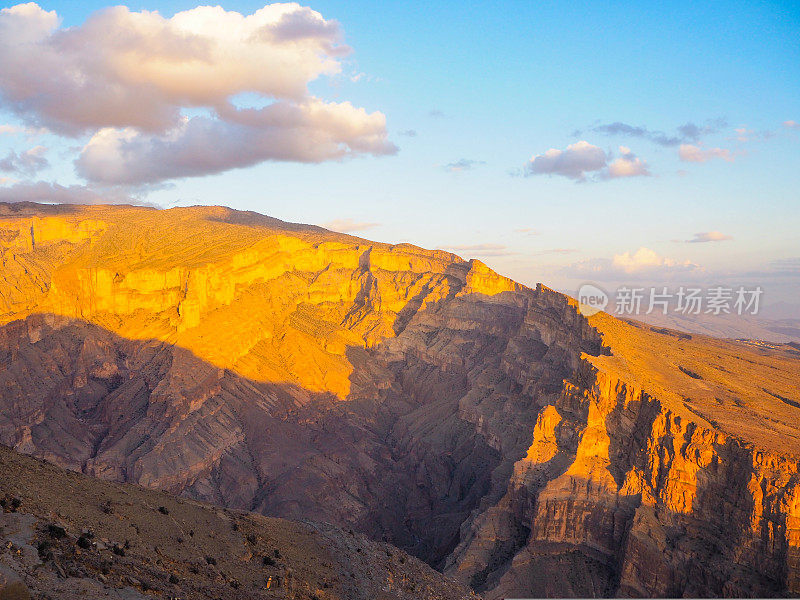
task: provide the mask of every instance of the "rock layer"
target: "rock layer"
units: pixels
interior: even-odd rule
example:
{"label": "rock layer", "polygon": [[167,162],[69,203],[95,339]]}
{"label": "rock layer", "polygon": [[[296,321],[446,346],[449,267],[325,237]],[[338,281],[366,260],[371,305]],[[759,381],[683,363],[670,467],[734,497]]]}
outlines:
{"label": "rock layer", "polygon": [[125,207],[51,207],[0,204],[0,402],[0,440],[23,451],[102,478],[133,482],[262,514],[332,522],[396,544],[484,593],[488,597],[547,595],[800,595],[800,483],[797,476],[800,411],[799,353],[791,347],[751,346],[622,322],[602,314],[586,319],[572,300],[545,287],[529,289],[495,273],[479,262],[405,245],[391,246],[222,208],[155,210]]}

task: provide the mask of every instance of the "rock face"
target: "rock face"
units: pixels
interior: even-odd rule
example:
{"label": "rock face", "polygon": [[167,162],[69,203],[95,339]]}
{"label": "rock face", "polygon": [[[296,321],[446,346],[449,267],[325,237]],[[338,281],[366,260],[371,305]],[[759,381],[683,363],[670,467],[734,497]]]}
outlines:
{"label": "rock face", "polygon": [[494,273],[480,262],[406,245],[391,246],[222,208],[156,210],[125,207],[54,207],[0,204],[0,441],[23,451],[98,477],[164,489],[188,497],[276,516],[331,522],[400,546],[491,598],[557,595],[800,595],[800,352],[789,346],[748,345],[626,323],[602,314],[586,319],[572,300],[541,285],[532,290]]}

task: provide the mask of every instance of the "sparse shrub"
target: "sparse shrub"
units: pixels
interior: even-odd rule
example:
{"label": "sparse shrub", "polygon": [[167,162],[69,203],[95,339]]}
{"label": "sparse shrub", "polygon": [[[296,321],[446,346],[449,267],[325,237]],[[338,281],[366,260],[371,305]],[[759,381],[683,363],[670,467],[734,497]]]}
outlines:
{"label": "sparse shrub", "polygon": [[41,540],[37,545],[37,551],[39,556],[43,561],[52,557],[51,547],[51,543],[47,540]]}
{"label": "sparse shrub", "polygon": [[246,537],[247,542],[251,544],[251,545],[255,545],[257,543],[257,539],[256,535],[252,534],[248,534]]}
{"label": "sparse shrub", "polygon": [[6,496],[0,500],[0,505],[4,512],[17,512],[17,509],[21,506],[21,501],[18,497]]}
{"label": "sparse shrub", "polygon": [[64,527],[57,525],[53,524],[49,524],[47,530],[50,537],[57,539],[61,539],[67,536],[67,533]]}
{"label": "sparse shrub", "polygon": [[239,530],[239,526],[237,522],[233,521],[231,525],[233,531],[237,531]]}
{"label": "sparse shrub", "polygon": [[77,542],[77,546],[80,548],[85,549],[90,549],[91,547],[91,541],[86,537],[82,535],[78,538]]}
{"label": "sparse shrub", "polygon": [[102,512],[106,514],[113,514],[114,510],[112,505],[110,501],[106,501],[100,507]]}
{"label": "sparse shrub", "polygon": [[169,509],[163,506],[159,506],[157,511],[164,515],[168,515],[169,513]]}
{"label": "sparse shrub", "polygon": [[263,561],[262,561],[264,566],[276,566],[276,561],[271,557],[267,555],[263,556]]}
{"label": "sparse shrub", "polygon": [[174,574],[170,574],[169,579],[169,583],[175,585],[179,583],[179,581],[178,577]]}
{"label": "sparse shrub", "polygon": [[113,553],[118,556],[123,557],[125,556],[125,549],[121,546],[117,544],[116,543],[112,549]]}
{"label": "sparse shrub", "polygon": [[189,536],[192,537],[194,537],[195,533],[194,530],[190,530],[189,532]]}
{"label": "sparse shrub", "polygon": [[274,553],[275,558],[281,559],[282,557],[282,555],[279,549],[275,549],[274,552]]}
{"label": "sparse shrub", "polygon": [[215,558],[211,556],[206,556],[205,559],[208,565],[217,565],[217,562]]}
{"label": "sparse shrub", "polygon": [[31,595],[26,585],[20,581],[15,581],[0,589],[0,600],[31,600]]}

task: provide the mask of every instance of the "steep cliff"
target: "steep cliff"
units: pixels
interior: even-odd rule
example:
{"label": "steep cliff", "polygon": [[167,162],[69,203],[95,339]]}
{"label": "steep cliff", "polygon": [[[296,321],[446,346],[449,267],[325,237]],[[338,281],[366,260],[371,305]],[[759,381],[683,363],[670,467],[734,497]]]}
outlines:
{"label": "steep cliff", "polygon": [[125,207],[50,207],[0,204],[0,402],[0,440],[20,450],[102,478],[133,482],[262,514],[333,522],[399,545],[491,597],[542,595],[783,595],[800,593],[798,452],[800,437],[800,353],[788,346],[763,347],[657,330],[599,315],[585,319],[573,301],[542,286],[531,290],[493,272],[480,262],[406,245],[391,246],[218,207],[160,210]]}

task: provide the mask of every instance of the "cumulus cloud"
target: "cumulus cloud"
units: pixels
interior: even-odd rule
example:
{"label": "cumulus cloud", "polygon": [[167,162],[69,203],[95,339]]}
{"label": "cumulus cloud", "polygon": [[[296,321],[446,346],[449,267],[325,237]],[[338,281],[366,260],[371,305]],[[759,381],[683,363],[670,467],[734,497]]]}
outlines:
{"label": "cumulus cloud", "polygon": [[608,164],[608,177],[613,178],[640,176],[646,176],[650,175],[646,162],[641,160],[632,153],[630,149],[624,146],[619,147],[621,156]]}
{"label": "cumulus cloud", "polygon": [[5,158],[0,159],[0,171],[26,175],[31,176],[44,169],[49,166],[49,162],[45,156],[47,148],[40,146],[36,146],[20,154],[12,150],[7,154]]}
{"label": "cumulus cloud", "polygon": [[[704,126],[689,122],[676,128],[674,134],[669,134],[642,126],[636,126],[617,121],[612,123],[602,124],[591,127],[590,131],[604,135],[639,138],[648,140],[656,144],[668,147],[676,146],[682,143],[697,142],[701,136],[716,133],[727,125],[726,119],[719,119],[708,120]],[[580,131],[576,131],[575,135],[580,135]]]}
{"label": "cumulus cloud", "polygon": [[606,258],[583,260],[566,267],[563,272],[571,277],[604,280],[642,279],[652,277],[667,277],[677,274],[683,274],[701,270],[698,265],[687,260],[681,261],[661,256],[651,249],[641,246],[637,251],[614,255],[612,259]]}
{"label": "cumulus cloud", "polygon": [[688,243],[695,243],[718,242],[733,239],[732,236],[724,234],[718,231],[712,231],[708,232],[703,232],[695,233],[693,238],[685,241]]}
{"label": "cumulus cloud", "polygon": [[386,140],[385,116],[380,113],[369,113],[348,103],[326,103],[315,98],[301,104],[277,102],[262,109],[232,110],[225,112],[226,120],[200,116],[185,120],[164,135],[152,135],[133,128],[118,129],[106,128],[97,132],[82,150],[76,164],[78,174],[97,183],[138,185],[171,179],[216,173],[235,168],[247,167],[265,161],[292,161],[312,163],[341,159],[361,153],[390,154],[396,151],[395,146]]}
{"label": "cumulus cloud", "polygon": [[796,121],[792,120],[788,120],[783,122],[784,127],[788,128],[789,129],[800,129],[800,124]]}
{"label": "cumulus cloud", "polygon": [[45,134],[48,131],[44,128],[25,127],[9,124],[0,124],[0,135],[17,135],[24,134],[30,137],[32,137]]}
{"label": "cumulus cloud", "polygon": [[473,169],[478,166],[486,164],[485,161],[481,161],[462,158],[460,160],[446,164],[443,168],[447,171],[452,172],[460,172]]}
{"label": "cumulus cloud", "polygon": [[0,188],[0,202],[31,202],[69,204],[119,204],[140,203],[120,189],[98,191],[88,186],[78,185],[63,186],[56,183],[38,181],[40,182],[21,182],[11,186]]}
{"label": "cumulus cloud", "polygon": [[541,174],[557,174],[580,182],[586,179],[586,174],[598,171],[605,167],[607,163],[607,155],[602,149],[585,141],[580,141],[570,145],[564,150],[552,148],[541,154],[532,157],[525,167],[526,174],[530,175]]}
{"label": "cumulus cloud", "polygon": [[570,145],[564,150],[552,148],[544,153],[531,158],[524,168],[525,175],[536,175],[540,174],[559,175],[581,182],[587,180],[588,176],[595,176],[599,179],[609,179],[625,177],[649,175],[646,163],[634,155],[628,147],[620,146],[621,157],[612,160],[613,156],[600,148],[585,141],[580,141]]}
{"label": "cumulus cloud", "polygon": [[374,228],[380,226],[380,223],[368,222],[359,222],[349,218],[338,219],[327,222],[322,225],[324,228],[342,233],[348,233],[357,231],[361,231]]}
{"label": "cumulus cloud", "polygon": [[720,158],[731,163],[735,159],[729,149],[720,148],[704,148],[700,146],[689,144],[682,144],[679,148],[679,157],[681,161],[690,162],[704,163],[716,158]]}
{"label": "cumulus cloud", "polygon": [[[93,134],[77,162],[79,173],[92,181],[112,184],[153,182],[169,178],[203,175],[268,160],[317,162],[364,154],[392,154],[398,149],[387,140],[384,114],[357,108],[346,102],[329,104],[309,94],[308,86],[314,79],[341,73],[341,58],[351,50],[343,44],[340,24],[298,4],[271,4],[249,15],[204,5],[166,18],[155,12],[135,12],[121,5],[96,12],[79,27],[61,28],[58,15],[30,2],[0,10],[0,95],[2,103],[30,127],[44,127],[63,135]],[[261,109],[240,109],[236,101],[254,94]],[[186,110],[205,116],[185,117]],[[189,146],[197,143],[207,144],[204,148]]]}
{"label": "cumulus cloud", "polygon": [[271,4],[248,16],[218,7],[201,7],[178,13],[168,20],[155,12],[133,12],[123,5],[96,12],[82,25],[62,30],[57,14],[30,3],[0,10],[0,87],[9,105],[25,119],[44,124],[59,132],[98,128],[135,126],[149,131],[161,131],[177,124],[180,106],[217,106],[238,93],[255,92],[270,97],[301,99],[307,96],[307,84],[318,76],[338,73],[341,68],[337,59],[338,24],[324,20],[319,13],[295,4]]}
{"label": "cumulus cloud", "polygon": [[499,257],[512,255],[516,253],[509,250],[505,245],[495,244],[477,244],[473,245],[440,246],[438,249],[444,250],[456,253],[465,253],[470,255],[486,257]]}

